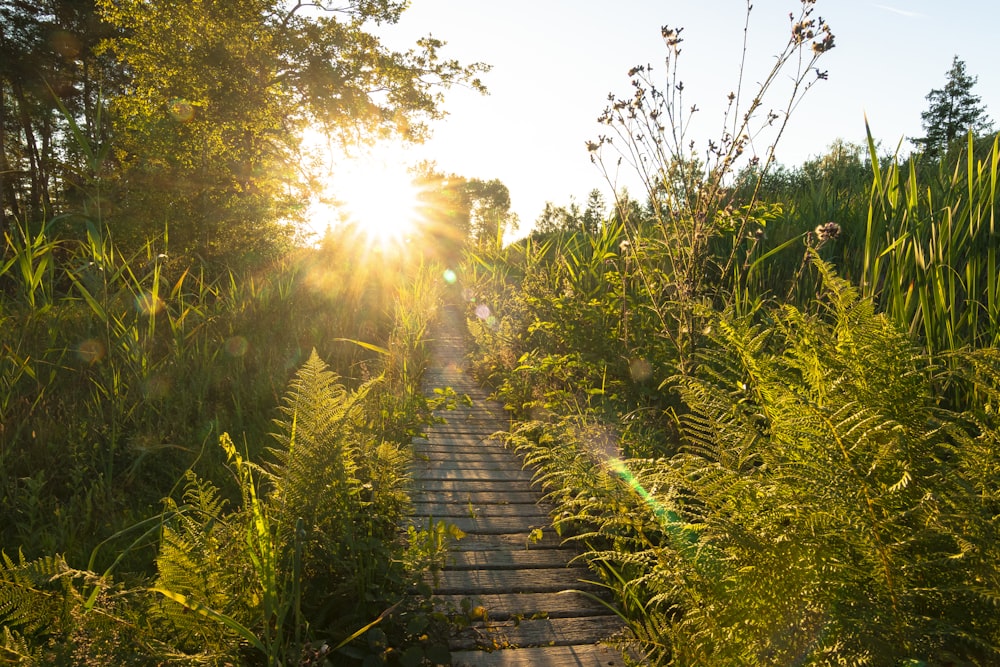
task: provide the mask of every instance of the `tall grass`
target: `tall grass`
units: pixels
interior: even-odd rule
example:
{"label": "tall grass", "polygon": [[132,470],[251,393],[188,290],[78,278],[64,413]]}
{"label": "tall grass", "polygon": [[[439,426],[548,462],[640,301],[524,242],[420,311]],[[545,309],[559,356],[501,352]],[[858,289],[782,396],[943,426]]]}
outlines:
{"label": "tall grass", "polygon": [[997,280],[997,243],[996,210],[998,169],[1000,165],[998,137],[982,149],[970,134],[964,147],[958,148],[929,175],[918,159],[892,161],[883,169],[874,157],[875,146],[869,131],[874,174],[859,285],[863,294],[872,297],[886,313],[920,339],[930,354],[936,356],[970,345],[979,348],[995,346],[1000,340],[1000,285]]}
{"label": "tall grass", "polygon": [[263,442],[272,412],[287,380],[313,347],[351,376],[362,362],[377,363],[377,353],[337,341],[346,337],[384,345],[389,338],[395,289],[374,268],[345,267],[343,273],[319,251],[307,251],[260,270],[215,272],[200,262],[167,256],[165,238],[126,256],[93,224],[82,241],[53,239],[45,229],[33,236],[8,234],[0,273],[0,348],[4,352],[0,367],[0,486],[4,499],[0,535],[5,545],[21,545],[29,555],[60,552],[76,562],[85,562],[94,544],[158,510],[159,501],[188,466],[206,472],[225,463],[216,449],[209,446],[222,432],[246,433],[250,442]]}
{"label": "tall grass", "polygon": [[[210,281],[203,267],[181,266],[152,250],[126,259],[95,234],[57,265],[50,307],[26,299],[0,301],[11,321],[45,320],[49,339],[13,337],[17,330],[4,330],[4,344],[32,347],[26,354],[50,354],[64,360],[50,381],[24,362],[7,376],[4,422],[4,549],[21,546],[0,564],[0,655],[23,653],[24,660],[170,664],[240,661],[255,651],[268,665],[322,659],[359,662],[375,650],[353,645],[361,634],[388,618],[407,586],[413,585],[434,557],[425,546],[427,531],[411,531],[412,554],[397,536],[406,503],[406,442],[427,421],[432,407],[418,392],[426,359],[422,340],[440,299],[439,282],[429,267],[403,268],[387,281],[381,266],[370,265],[371,281],[354,266],[349,277],[333,275],[323,253],[307,253],[263,274],[226,273]],[[59,424],[51,414],[33,411],[24,396],[39,392],[34,410],[60,405]],[[49,619],[45,601],[57,601],[66,610],[64,617]],[[348,374],[329,371],[316,352],[322,350]],[[88,345],[72,348],[63,341],[83,336]],[[156,572],[151,589],[134,585]],[[281,407],[277,406],[288,378],[295,375]],[[87,562],[87,570],[72,570],[68,563]],[[304,365],[302,348],[311,345],[311,355]],[[65,425],[69,439],[54,437]],[[340,288],[327,293],[322,287],[332,283]]]}

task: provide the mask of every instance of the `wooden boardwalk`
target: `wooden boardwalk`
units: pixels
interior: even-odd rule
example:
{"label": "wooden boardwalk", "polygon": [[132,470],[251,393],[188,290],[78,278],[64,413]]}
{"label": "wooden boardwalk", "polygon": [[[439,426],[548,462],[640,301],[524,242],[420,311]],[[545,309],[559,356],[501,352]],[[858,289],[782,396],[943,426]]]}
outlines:
{"label": "wooden boardwalk", "polygon": [[454,524],[467,535],[457,542],[435,589],[435,599],[441,607],[459,608],[464,599],[486,608],[486,619],[451,639],[453,666],[593,667],[625,664],[619,652],[597,643],[622,629],[622,622],[605,607],[576,591],[599,593],[600,589],[583,581],[592,577],[583,563],[569,564],[578,551],[564,547],[552,528],[548,510],[519,457],[488,437],[510,426],[501,405],[487,400],[485,393],[464,370],[464,324],[458,311],[446,309],[435,330],[431,361],[424,378],[424,391],[447,386],[472,398],[472,405],[439,413],[448,423],[430,426],[426,438],[414,438],[414,524],[425,525],[430,518]]}

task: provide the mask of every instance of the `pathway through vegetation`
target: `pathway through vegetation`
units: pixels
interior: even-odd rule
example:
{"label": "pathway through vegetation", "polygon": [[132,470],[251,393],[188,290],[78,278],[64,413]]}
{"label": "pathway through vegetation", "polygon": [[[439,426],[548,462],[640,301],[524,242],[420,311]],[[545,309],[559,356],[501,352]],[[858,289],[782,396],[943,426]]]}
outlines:
{"label": "pathway through vegetation", "polygon": [[593,578],[583,563],[569,563],[578,552],[563,545],[551,526],[548,509],[529,471],[523,470],[521,459],[488,436],[510,426],[501,406],[490,400],[465,369],[464,324],[460,310],[447,308],[439,320],[432,345],[432,359],[424,380],[425,391],[447,386],[472,398],[472,404],[440,413],[448,423],[431,425],[425,438],[415,438],[414,500],[416,525],[426,524],[429,518],[449,521],[466,534],[456,542],[435,589],[435,598],[442,607],[460,608],[464,599],[485,609],[484,619],[451,639],[454,665],[594,666],[623,664],[618,652],[596,643],[622,629],[622,622],[601,604],[576,591],[600,592],[595,586],[582,581]]}

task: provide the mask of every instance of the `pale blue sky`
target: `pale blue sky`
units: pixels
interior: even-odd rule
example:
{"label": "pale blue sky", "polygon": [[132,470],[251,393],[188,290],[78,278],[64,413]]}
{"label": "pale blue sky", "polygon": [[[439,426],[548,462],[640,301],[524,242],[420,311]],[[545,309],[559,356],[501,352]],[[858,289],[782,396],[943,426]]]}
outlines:
{"label": "pale blue sky", "polygon": [[[483,61],[494,66],[484,79],[492,94],[485,97],[457,88],[446,95],[447,120],[435,126],[432,140],[418,152],[437,161],[442,170],[485,179],[498,178],[507,185],[524,230],[529,228],[548,200],[564,206],[574,196],[582,205],[592,187],[607,189],[602,176],[590,162],[584,143],[603,131],[596,121],[610,92],[629,94],[628,68],[637,64],[661,65],[665,52],[659,29],[663,24],[685,27],[681,71],[686,86],[685,103],[697,103],[703,123],[717,128],[728,92],[736,85],[746,2],[740,0],[414,0],[398,24],[384,34],[389,45],[399,48],[428,32],[447,42],[443,55],[465,61]],[[798,108],[777,152],[779,161],[793,166],[822,153],[836,139],[863,141],[865,113],[884,149],[891,152],[902,138],[922,135],[920,115],[928,92],[943,85],[954,54],[963,59],[992,118],[1000,118],[1000,73],[995,70],[1000,4],[978,0],[882,0],[818,0],[815,12],[829,23],[836,37],[836,47],[819,64],[830,76],[815,86]],[[798,13],[801,4],[793,0],[756,0],[751,18],[748,82],[759,81],[788,38],[788,12]],[[700,141],[716,134],[707,133],[692,137]]]}

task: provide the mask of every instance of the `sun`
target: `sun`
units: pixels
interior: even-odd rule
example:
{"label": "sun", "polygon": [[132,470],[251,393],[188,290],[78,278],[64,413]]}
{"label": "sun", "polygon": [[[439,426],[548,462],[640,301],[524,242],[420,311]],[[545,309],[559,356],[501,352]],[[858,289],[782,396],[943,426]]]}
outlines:
{"label": "sun", "polygon": [[354,225],[371,240],[383,244],[404,243],[414,231],[418,216],[419,192],[404,163],[390,159],[387,155],[368,155],[344,164],[340,173],[334,173],[331,182],[332,193],[344,220]]}
{"label": "sun", "polygon": [[314,166],[319,168],[322,188],[308,208],[305,232],[315,239],[340,226],[348,225],[373,244],[381,247],[401,246],[407,243],[417,230],[421,202],[420,193],[409,165],[411,161],[404,147],[399,144],[385,142],[359,150],[349,156],[334,150],[330,142],[325,142],[318,132],[310,132],[304,137]]}

